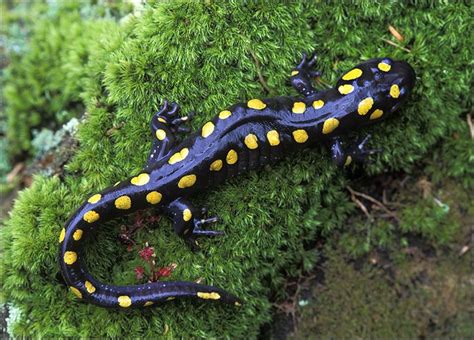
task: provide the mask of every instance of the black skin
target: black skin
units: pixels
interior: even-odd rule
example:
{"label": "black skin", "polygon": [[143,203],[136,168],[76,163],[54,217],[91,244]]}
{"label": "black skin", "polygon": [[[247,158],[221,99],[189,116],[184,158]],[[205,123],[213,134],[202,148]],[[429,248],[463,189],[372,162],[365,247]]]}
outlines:
{"label": "black skin", "polygon": [[[303,56],[302,61],[293,71],[290,79],[293,87],[299,92],[300,97],[277,97],[233,105],[228,110],[232,115],[221,114],[212,119],[213,129],[199,129],[180,142],[177,134],[188,132],[188,128],[184,125],[192,116],[179,117],[179,105],[165,101],[160,111],[155,114],[151,121],[153,140],[152,147],[147,164],[139,177],[134,176],[100,192],[100,200],[96,194],[81,206],[68,221],[60,237],[60,268],[67,285],[80,294],[83,300],[104,307],[125,309],[144,306],[178,297],[191,297],[215,300],[237,305],[242,304],[238,298],[219,288],[190,282],[158,282],[129,286],[115,286],[103,284],[90,276],[84,265],[82,251],[83,241],[99,224],[144,208],[154,208],[158,214],[164,214],[172,219],[175,231],[195,251],[198,247],[196,241],[198,237],[224,235],[221,231],[207,230],[208,226],[217,222],[217,217],[207,217],[206,209],[197,208],[188,200],[191,196],[208,188],[213,188],[231,177],[279,160],[289,155],[305,155],[294,151],[320,143],[332,144],[331,148],[334,161],[341,166],[347,165],[352,161],[361,161],[377,150],[367,150],[365,146],[368,137],[346,148],[339,139],[342,135],[364,126],[381,121],[391,115],[407,97],[415,84],[415,73],[411,66],[405,62],[392,60],[388,58],[374,59],[361,63],[341,77],[334,88],[317,92],[311,84],[311,79],[320,75],[315,69],[316,57]],[[372,102],[364,112],[360,112],[360,102],[369,97]],[[81,229],[84,236],[77,240],[77,229]]]}

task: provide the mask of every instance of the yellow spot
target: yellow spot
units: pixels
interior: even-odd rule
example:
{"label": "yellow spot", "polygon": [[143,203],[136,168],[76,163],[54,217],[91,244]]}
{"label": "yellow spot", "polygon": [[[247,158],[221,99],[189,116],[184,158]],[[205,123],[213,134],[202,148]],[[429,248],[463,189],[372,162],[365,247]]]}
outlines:
{"label": "yellow spot", "polygon": [[176,153],[169,158],[168,163],[170,164],[174,164],[183,160],[187,157],[189,153],[189,149],[187,148],[183,148],[182,150]]}
{"label": "yellow spot", "polygon": [[92,284],[91,282],[87,281],[85,281],[85,285],[86,289],[90,295],[91,294],[93,293],[97,290],[96,289]]}
{"label": "yellow spot", "polygon": [[77,229],[73,234],[73,238],[76,242],[77,241],[81,239],[83,234],[83,230],[79,229]]}
{"label": "yellow spot", "polygon": [[308,137],[307,131],[300,129],[292,132],[293,137],[297,143],[303,143],[307,141]]}
{"label": "yellow spot", "polygon": [[157,129],[155,134],[156,134],[157,139],[160,140],[164,140],[166,138],[166,134],[165,130],[161,129]]}
{"label": "yellow spot", "polygon": [[305,112],[306,108],[306,106],[304,102],[295,102],[292,109],[292,112],[296,114],[301,114]]}
{"label": "yellow spot", "polygon": [[193,186],[195,183],[197,178],[196,175],[192,174],[184,176],[179,180],[178,185],[179,188],[187,188]]}
{"label": "yellow spot", "polygon": [[162,197],[162,194],[156,191],[152,191],[146,195],[146,201],[152,204],[157,204],[161,201]]}
{"label": "yellow spot", "polygon": [[279,134],[276,130],[272,130],[268,132],[267,133],[267,138],[271,146],[276,146],[280,144]]}
{"label": "yellow spot", "polygon": [[266,104],[262,101],[259,99],[250,99],[247,104],[249,108],[259,110],[263,110],[266,106]]}
{"label": "yellow spot", "polygon": [[92,196],[88,199],[88,202],[92,204],[96,203],[101,199],[102,195],[100,194],[96,194]]}
{"label": "yellow spot", "polygon": [[354,88],[352,85],[345,84],[338,87],[338,91],[342,94],[348,94],[352,92],[353,92]]}
{"label": "yellow spot", "polygon": [[352,162],[352,158],[351,156],[347,156],[346,160],[344,164],[344,166],[349,166]]}
{"label": "yellow spot", "polygon": [[373,98],[369,97],[364,99],[359,103],[358,108],[358,114],[361,115],[366,115],[371,108],[372,108],[374,102]]}
{"label": "yellow spot", "polygon": [[125,308],[131,306],[132,302],[130,297],[128,296],[119,296],[118,299],[118,303],[120,306]]}
{"label": "yellow spot", "polygon": [[218,159],[211,163],[210,167],[210,171],[220,171],[222,169],[223,165],[223,164],[222,160]]}
{"label": "yellow spot", "polygon": [[158,119],[159,122],[166,124],[167,122],[164,118],[160,117]]}
{"label": "yellow spot", "polygon": [[115,206],[117,209],[126,210],[131,208],[131,199],[129,196],[123,195],[125,196],[121,196],[115,200]]}
{"label": "yellow spot", "polygon": [[363,73],[361,69],[357,68],[354,69],[346,73],[342,78],[344,80],[353,80],[359,78],[362,74]]}
{"label": "yellow spot", "polygon": [[77,259],[77,253],[72,251],[66,251],[64,254],[64,262],[69,265],[71,265],[75,263]]}
{"label": "yellow spot", "polygon": [[150,179],[150,176],[146,173],[142,173],[137,176],[132,178],[131,181],[132,184],[138,186],[142,186],[148,183]]}
{"label": "yellow spot", "polygon": [[370,119],[371,120],[380,118],[383,114],[383,111],[379,109],[377,109],[371,114]]}
{"label": "yellow spot", "polygon": [[91,211],[86,212],[83,217],[84,220],[89,223],[92,223],[96,221],[100,218],[100,215],[96,212],[93,210],[89,210]]}
{"label": "yellow spot", "polygon": [[298,70],[294,70],[291,72],[291,76],[294,76],[299,74],[299,71]]}
{"label": "yellow spot", "polygon": [[63,241],[65,237],[65,228],[62,228],[61,232],[60,233],[59,239],[59,243],[63,242]]}
{"label": "yellow spot", "polygon": [[153,302],[151,301],[147,301],[148,302],[145,302],[144,306],[147,307],[145,306],[149,306],[153,305]]}
{"label": "yellow spot", "polygon": [[249,134],[245,137],[244,142],[245,144],[248,148],[253,150],[254,149],[258,148],[258,141],[257,137],[253,134]]}
{"label": "yellow spot", "polygon": [[70,290],[76,297],[81,298],[82,298],[82,294],[77,288],[70,286],[69,288]]}
{"label": "yellow spot", "polygon": [[328,134],[335,130],[339,125],[339,121],[335,118],[329,118],[324,122],[322,132],[324,134]]}
{"label": "yellow spot", "polygon": [[210,135],[211,135],[215,128],[215,125],[211,122],[206,122],[202,128],[202,137],[206,138],[207,137]]}
{"label": "yellow spot", "polygon": [[226,119],[232,115],[231,111],[226,110],[219,112],[219,118],[223,120]]}
{"label": "yellow spot", "polygon": [[203,299],[211,299],[216,300],[220,299],[221,295],[216,292],[207,293],[205,292],[199,292],[198,291],[197,296]]}
{"label": "yellow spot", "polygon": [[381,71],[386,72],[387,72],[391,69],[391,65],[388,64],[383,62],[380,62],[378,65],[378,67]]}
{"label": "yellow spot", "polygon": [[394,98],[398,98],[400,94],[400,90],[398,86],[398,85],[395,84],[391,86],[390,91],[390,96]]}
{"label": "yellow spot", "polygon": [[319,109],[323,107],[324,105],[324,101],[322,100],[317,100],[312,103],[314,104],[312,104],[314,109]]}
{"label": "yellow spot", "polygon": [[184,209],[183,212],[183,220],[187,222],[188,221],[192,218],[192,212],[188,209]]}
{"label": "yellow spot", "polygon": [[238,155],[236,151],[232,149],[227,153],[226,160],[227,164],[228,164],[232,165],[236,163],[238,159]]}

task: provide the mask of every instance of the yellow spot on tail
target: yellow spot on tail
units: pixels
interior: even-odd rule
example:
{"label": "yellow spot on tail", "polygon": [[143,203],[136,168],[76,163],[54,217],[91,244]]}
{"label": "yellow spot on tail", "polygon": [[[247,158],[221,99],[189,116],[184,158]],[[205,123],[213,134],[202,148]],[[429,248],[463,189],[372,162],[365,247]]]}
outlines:
{"label": "yellow spot on tail", "polygon": [[87,281],[85,281],[85,285],[86,289],[90,295],[91,294],[93,293],[97,290],[96,289],[92,284],[91,282]]}
{"label": "yellow spot on tail", "polygon": [[390,96],[394,98],[398,98],[400,94],[400,90],[397,84],[395,84],[391,86],[390,91]]}
{"label": "yellow spot on tail", "polygon": [[191,220],[192,216],[192,211],[191,213],[190,209],[184,209],[183,212],[183,220],[187,222],[187,221]]}
{"label": "yellow spot on tail", "polygon": [[262,101],[259,99],[250,99],[247,104],[249,108],[259,110],[263,110],[266,106],[266,104]]}
{"label": "yellow spot on tail", "polygon": [[292,111],[293,113],[297,114],[301,114],[305,112],[306,108],[306,106],[304,102],[296,102],[293,104]]}
{"label": "yellow spot on tail", "polygon": [[138,186],[142,186],[148,183],[150,179],[150,176],[146,173],[142,173],[137,176],[132,178],[131,181],[132,184]]}
{"label": "yellow spot on tail", "polygon": [[271,146],[276,146],[280,144],[279,134],[276,130],[272,130],[268,132],[267,133],[267,138]]}
{"label": "yellow spot on tail", "polygon": [[77,297],[82,299],[82,294],[77,288],[70,286],[69,288],[72,293]]}
{"label": "yellow spot on tail", "polygon": [[383,114],[383,111],[379,109],[376,109],[370,116],[370,120],[376,119],[380,118]]}
{"label": "yellow spot on tail", "polygon": [[146,195],[146,201],[152,204],[157,204],[161,201],[162,197],[162,194],[156,191],[152,191]]}
{"label": "yellow spot on tail", "polygon": [[100,194],[96,194],[92,196],[88,199],[88,202],[92,204],[96,203],[101,199],[102,195]]}
{"label": "yellow spot on tail", "polygon": [[312,105],[314,109],[319,109],[323,107],[325,103],[324,102],[323,100],[317,100],[315,101],[314,101]]}
{"label": "yellow spot on tail", "polygon": [[324,134],[328,134],[335,130],[339,125],[339,121],[335,118],[329,118],[324,122],[322,132]]}
{"label": "yellow spot on tail", "polygon": [[223,161],[219,159],[211,163],[210,167],[210,171],[220,171],[222,169],[223,165]]}
{"label": "yellow spot on tail", "polygon": [[164,124],[168,123],[167,122],[164,118],[160,117],[159,116],[158,121]]}
{"label": "yellow spot on tail", "polygon": [[359,78],[362,74],[363,73],[361,69],[357,68],[354,69],[346,73],[342,78],[344,80],[353,80]]}
{"label": "yellow spot on tail", "polygon": [[219,113],[219,118],[223,120],[226,119],[231,116],[232,112],[228,110],[224,110]]}
{"label": "yellow spot on tail", "polygon": [[183,148],[182,150],[176,153],[169,158],[168,163],[170,164],[174,164],[183,160],[187,157],[189,153],[189,149],[187,148]]}
{"label": "yellow spot on tail", "polygon": [[148,302],[145,302],[144,306],[147,307],[145,306],[149,306],[153,305],[153,302],[151,301],[147,301]]}
{"label": "yellow spot on tail", "polygon": [[131,199],[129,196],[123,195],[125,196],[121,196],[115,200],[114,204],[117,209],[126,210],[131,208]]}
{"label": "yellow spot on tail", "polygon": [[64,262],[69,265],[70,265],[74,264],[77,260],[77,253],[72,251],[66,251],[64,254]]}
{"label": "yellow spot on tail", "polygon": [[179,188],[185,188],[192,187],[195,183],[197,178],[196,175],[192,174],[184,176],[179,180],[178,185]]}
{"label": "yellow spot on tail", "polygon": [[83,230],[81,229],[77,229],[73,234],[73,238],[75,241],[79,241],[82,237],[83,233]]}
{"label": "yellow spot on tail", "polygon": [[368,112],[372,107],[374,103],[374,102],[373,98],[369,97],[364,99],[359,103],[358,108],[358,114],[361,115],[366,115]]}
{"label": "yellow spot on tail", "polygon": [[236,151],[232,149],[227,153],[226,160],[227,164],[228,164],[232,165],[236,163],[238,159],[238,155]]}
{"label": "yellow spot on tail", "polygon": [[155,134],[156,134],[157,139],[161,141],[165,139],[166,138],[166,134],[165,130],[161,129],[157,129]]}
{"label": "yellow spot on tail", "polygon": [[291,76],[294,76],[299,74],[299,71],[298,70],[294,70],[291,72]]}
{"label": "yellow spot on tail", "polygon": [[205,292],[197,292],[197,296],[203,299],[210,299],[217,300],[221,298],[220,294],[216,292],[207,293]]}
{"label": "yellow spot on tail", "polygon": [[307,141],[308,137],[308,135],[306,131],[302,129],[300,129],[292,132],[293,137],[296,142],[299,143],[303,143]]}
{"label": "yellow spot on tail", "polygon": [[338,91],[342,94],[345,95],[350,93],[353,92],[354,88],[352,85],[346,84],[338,87]]}
{"label": "yellow spot on tail", "polygon": [[245,137],[244,142],[245,144],[248,148],[253,150],[254,149],[258,148],[258,140],[255,134],[249,134]]}
{"label": "yellow spot on tail", "polygon": [[351,156],[347,156],[346,160],[344,164],[344,166],[349,166],[352,162],[352,158]]}
{"label": "yellow spot on tail", "polygon": [[118,303],[120,306],[125,308],[131,306],[132,302],[130,297],[128,296],[119,296],[118,299]]}
{"label": "yellow spot on tail", "polygon": [[62,228],[61,232],[60,233],[59,239],[59,243],[63,242],[63,241],[65,237],[65,232],[66,232],[65,228]]}
{"label": "yellow spot on tail", "polygon": [[91,211],[86,212],[83,217],[84,220],[89,223],[92,223],[96,221],[100,218],[100,215],[96,212],[93,210],[89,210]]}
{"label": "yellow spot on tail", "polygon": [[378,65],[378,67],[381,71],[386,72],[390,71],[391,67],[392,66],[388,64],[383,62],[380,62]]}
{"label": "yellow spot on tail", "polygon": [[202,137],[206,138],[207,137],[212,134],[215,128],[215,125],[211,122],[206,122],[202,128]]}

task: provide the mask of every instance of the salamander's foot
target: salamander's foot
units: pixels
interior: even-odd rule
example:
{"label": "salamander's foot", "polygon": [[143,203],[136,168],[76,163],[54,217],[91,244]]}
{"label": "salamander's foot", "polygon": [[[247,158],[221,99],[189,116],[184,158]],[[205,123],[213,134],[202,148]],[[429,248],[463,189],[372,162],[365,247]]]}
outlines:
{"label": "salamander's foot", "polygon": [[190,112],[187,116],[179,117],[180,107],[177,103],[173,102],[170,104],[165,98],[163,105],[160,110],[154,116],[151,122],[159,125],[159,123],[166,125],[173,133],[180,132],[189,132],[190,129],[182,125],[187,122],[191,120],[194,115],[194,112]]}
{"label": "salamander's foot", "polygon": [[302,59],[299,65],[294,69],[292,73],[296,72],[297,70],[298,74],[300,74],[310,78],[313,78],[321,76],[321,72],[313,69],[316,65],[317,61],[317,55],[315,54],[312,55],[308,58],[306,53],[302,53]]}
{"label": "salamander's foot", "polygon": [[334,141],[331,147],[332,157],[334,162],[339,166],[344,167],[349,165],[353,162],[360,162],[358,163],[366,162],[369,156],[382,151],[382,148],[376,149],[366,149],[366,145],[367,141],[372,137],[369,133],[364,139],[354,146],[349,146],[348,148],[344,148],[342,143],[337,137]]}
{"label": "salamander's foot", "polygon": [[293,87],[302,95],[307,96],[317,93],[311,84],[311,78],[319,77],[322,74],[314,68],[316,64],[317,58],[316,54],[312,55],[309,59],[305,53],[303,53],[301,61],[297,67],[292,70],[290,79]]}

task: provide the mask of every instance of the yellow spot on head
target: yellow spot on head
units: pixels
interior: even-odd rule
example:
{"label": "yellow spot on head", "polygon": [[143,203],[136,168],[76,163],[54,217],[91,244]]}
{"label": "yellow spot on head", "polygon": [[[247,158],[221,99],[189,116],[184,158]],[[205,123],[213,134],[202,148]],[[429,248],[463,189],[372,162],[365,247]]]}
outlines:
{"label": "yellow spot on head", "polygon": [[317,100],[312,103],[314,104],[312,104],[314,109],[319,109],[323,107],[324,105],[324,101],[322,100]]}
{"label": "yellow spot on head", "polygon": [[81,298],[82,298],[82,294],[77,288],[70,286],[69,288],[70,290],[76,297]]}
{"label": "yellow spot on head", "polygon": [[185,188],[192,187],[195,183],[197,178],[196,175],[192,174],[184,176],[179,180],[178,185],[179,188]]}
{"label": "yellow spot on head", "polygon": [[364,99],[359,103],[358,108],[358,114],[361,115],[366,115],[371,108],[372,108],[374,102],[373,98],[369,97]]}
{"label": "yellow spot on head", "polygon": [[379,109],[376,109],[370,116],[370,120],[376,119],[380,118],[383,114],[383,111]]}
{"label": "yellow spot on head", "polygon": [[130,297],[128,296],[119,296],[118,299],[118,303],[120,306],[125,308],[131,306],[132,302]]}
{"label": "yellow spot on head", "polygon": [[276,130],[272,130],[267,133],[267,138],[271,146],[276,146],[280,144],[279,134]]}
{"label": "yellow spot on head", "polygon": [[153,302],[151,301],[147,301],[148,302],[145,302],[144,306],[147,307],[145,306],[149,306],[153,305]]}
{"label": "yellow spot on head", "polygon": [[66,251],[64,254],[64,262],[69,265],[70,265],[74,264],[77,260],[77,253],[72,251]]}
{"label": "yellow spot on head", "polygon": [[227,164],[233,165],[234,164],[238,161],[238,155],[236,151],[232,149],[227,153],[226,160]]}
{"label": "yellow spot on head", "polygon": [[207,137],[212,134],[215,128],[215,125],[211,122],[206,122],[202,128],[202,137],[206,138]]}
{"label": "yellow spot on head", "polygon": [[224,110],[219,113],[219,118],[223,120],[226,119],[231,116],[232,112],[228,110]]}
{"label": "yellow spot on head", "polygon": [[223,165],[223,164],[222,160],[218,159],[211,163],[210,167],[210,171],[220,171],[222,169]]}
{"label": "yellow spot on head", "polygon": [[352,162],[352,158],[349,154],[349,156],[347,156],[346,161],[345,160],[344,166],[349,166]]}
{"label": "yellow spot on head", "polygon": [[115,206],[117,209],[126,210],[131,208],[131,198],[128,196],[124,195],[117,198],[114,203],[115,203]]}
{"label": "yellow spot on head", "polygon": [[166,138],[166,134],[165,130],[161,129],[157,129],[155,133],[156,136],[159,141],[160,139],[160,141],[165,139]]}
{"label": "yellow spot on head", "polygon": [[248,148],[253,150],[254,149],[258,148],[258,140],[255,134],[249,134],[245,137],[244,142],[245,144]]}
{"label": "yellow spot on head", "polygon": [[291,72],[291,76],[294,76],[299,74],[299,71],[298,70],[294,70]]}
{"label": "yellow spot on head", "polygon": [[187,222],[187,221],[191,220],[192,216],[192,211],[191,213],[190,209],[184,209],[183,212],[183,220]]}
{"label": "yellow spot on head", "polygon": [[182,150],[176,153],[169,158],[168,163],[170,164],[174,164],[183,160],[187,157],[189,153],[189,149],[187,148],[183,148]]}
{"label": "yellow spot on head", "polygon": [[88,202],[92,204],[96,203],[101,199],[102,195],[100,194],[96,194],[92,196],[88,199]]}
{"label": "yellow spot on head", "polygon": [[91,294],[93,293],[97,290],[96,289],[92,284],[91,282],[87,281],[85,281],[85,285],[86,289],[90,295]]}
{"label": "yellow spot on head", "polygon": [[61,232],[60,233],[59,239],[59,243],[63,242],[63,241],[65,237],[65,232],[66,232],[65,228],[62,228]]}
{"label": "yellow spot on head", "polygon": [[296,142],[299,143],[303,143],[307,141],[308,137],[308,135],[306,131],[302,129],[300,129],[292,132],[293,137]]}
{"label": "yellow spot on head", "polygon": [[152,204],[157,204],[161,201],[162,197],[162,194],[156,191],[152,191],[146,195],[146,201]]}
{"label": "yellow spot on head", "polygon": [[306,108],[306,106],[304,102],[296,102],[293,104],[292,111],[293,113],[297,114],[301,114],[305,112]]}
{"label": "yellow spot on head", "polygon": [[83,217],[84,220],[89,223],[92,223],[96,221],[100,218],[100,215],[96,212],[93,210],[89,210],[91,211],[86,212]]}
{"label": "yellow spot on head", "polygon": [[221,295],[216,292],[207,293],[205,292],[199,292],[198,291],[197,296],[203,299],[211,299],[216,300],[220,299]]}
{"label": "yellow spot on head", "polygon": [[346,84],[338,87],[338,91],[342,94],[345,95],[350,93],[353,92],[354,88],[352,85]]}
{"label": "yellow spot on head", "polygon": [[335,118],[329,118],[324,122],[322,132],[324,134],[328,134],[335,130],[339,125],[339,121]]}
{"label": "yellow spot on head", "polygon": [[79,229],[77,229],[73,234],[73,238],[75,241],[79,241],[82,237],[83,233],[83,230]]}
{"label": "yellow spot on head", "polygon": [[362,74],[363,73],[361,69],[357,68],[354,69],[346,73],[342,78],[344,80],[353,80],[359,78]]}
{"label": "yellow spot on head", "polygon": [[142,186],[148,183],[150,179],[150,176],[146,173],[142,173],[132,178],[131,181],[132,184],[138,186]]}
{"label": "yellow spot on head", "polygon": [[249,108],[259,110],[263,110],[266,106],[266,104],[262,101],[259,99],[250,99],[247,104]]}
{"label": "yellow spot on head", "polygon": [[383,62],[380,62],[378,65],[378,67],[381,71],[386,72],[390,71],[391,67],[392,66],[388,64]]}
{"label": "yellow spot on head", "polygon": [[390,89],[390,96],[394,98],[398,98],[400,94],[400,90],[397,84],[393,84]]}

